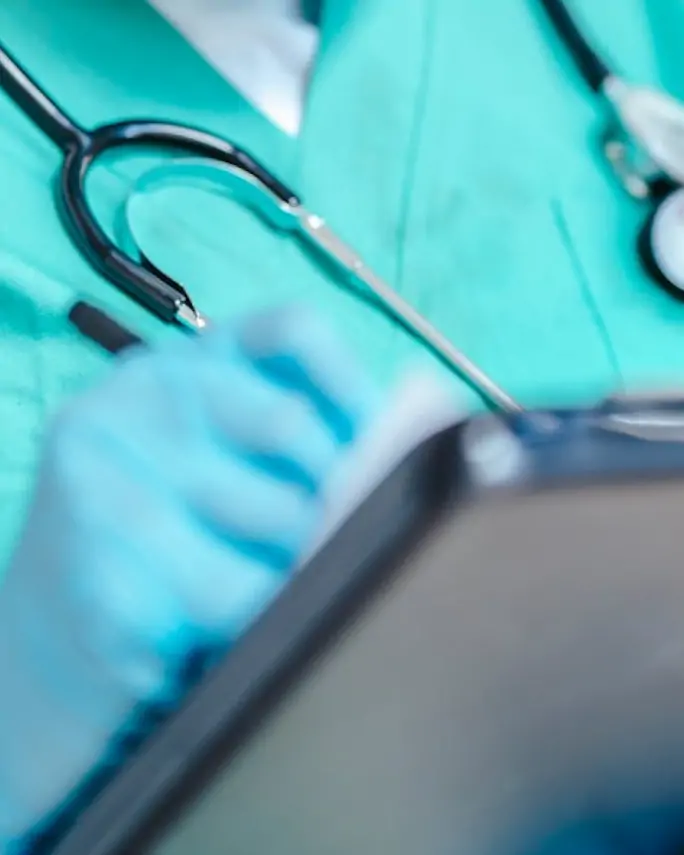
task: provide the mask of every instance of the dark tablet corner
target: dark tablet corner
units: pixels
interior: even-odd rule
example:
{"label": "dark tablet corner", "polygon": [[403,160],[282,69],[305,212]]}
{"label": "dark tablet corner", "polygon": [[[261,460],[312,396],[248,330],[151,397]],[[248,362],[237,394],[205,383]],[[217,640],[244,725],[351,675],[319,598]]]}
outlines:
{"label": "dark tablet corner", "polygon": [[185,706],[150,738],[123,769],[65,831],[52,832],[35,851],[66,855],[135,855],[145,853],[208,784],[219,769],[225,767],[316,658],[399,567],[400,559],[430,528],[449,499],[463,487],[463,463],[459,452],[460,428],[454,427],[422,445],[386,480],[299,575],[217,669],[191,695]]}
{"label": "dark tablet corner", "polygon": [[684,805],[684,680],[684,580],[681,533],[684,486],[684,410],[610,408],[581,413],[531,415],[507,424],[484,418],[450,430],[423,445],[383,483],[172,719],[165,723],[83,814],[56,850],[57,855],[413,855],[507,855],[534,852],[529,841],[570,818],[583,819],[588,805],[648,805],[662,798]]}

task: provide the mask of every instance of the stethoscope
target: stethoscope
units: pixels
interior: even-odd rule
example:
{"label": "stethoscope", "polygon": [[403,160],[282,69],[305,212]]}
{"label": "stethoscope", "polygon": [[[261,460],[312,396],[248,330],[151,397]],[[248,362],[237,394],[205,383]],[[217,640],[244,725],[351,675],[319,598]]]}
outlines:
{"label": "stethoscope", "polygon": [[[171,182],[185,181],[204,182],[238,199],[274,228],[289,233],[321,253],[344,277],[362,286],[385,311],[479,393],[486,403],[510,413],[519,413],[523,408],[430,322],[367,265],[359,255],[330,229],[323,218],[307,210],[298,196],[247,153],[226,140],[192,127],[153,120],[132,120],[85,129],[74,121],[30,76],[0,42],[0,87],[49,139],[63,152],[63,162],[56,188],[57,209],[74,246],[98,273],[161,319],[200,333],[210,323],[206,315],[197,307],[186,289],[149,260],[138,246],[126,215],[130,198],[119,220],[122,247],[110,239],[93,213],[86,194],[86,183],[94,163],[112,149],[154,146],[184,157],[144,174],[131,197]],[[78,303],[70,315],[81,331],[112,351],[112,342],[133,342],[136,338],[88,304]]]}
{"label": "stethoscope", "polygon": [[[101,275],[161,319],[200,332],[209,322],[185,288],[150,261],[138,246],[130,228],[123,228],[125,250],[110,240],[93,213],[85,192],[87,178],[94,164],[111,149],[156,146],[185,155],[170,168],[166,166],[144,175],[139,189],[150,189],[179,178],[206,181],[238,198],[276,229],[285,230],[316,249],[350,280],[362,285],[386,312],[437,355],[490,404],[509,413],[520,413],[522,407],[365,263],[362,258],[330,229],[323,218],[307,210],[298,196],[247,153],[226,140],[193,127],[147,119],[119,122],[86,129],[76,123],[30,76],[0,43],[0,87],[65,156],[56,189],[57,210],[76,248]],[[654,277],[678,297],[684,299],[684,251],[680,251],[684,227],[684,106],[661,92],[631,85],[612,73],[588,44],[561,0],[540,0],[592,92],[602,95],[612,109],[613,119],[603,137],[603,151],[623,187],[633,198],[653,200],[654,209],[645,227],[639,245],[643,261]],[[84,332],[87,319],[99,313],[79,312]]]}
{"label": "stethoscope", "polygon": [[602,136],[602,151],[623,188],[632,198],[651,202],[652,210],[638,238],[637,247],[643,265],[652,278],[678,299],[684,300],[684,157],[684,105],[663,92],[642,86],[632,85],[610,70],[590,45],[571,16],[563,0],[540,0],[557,33],[567,48],[584,80],[592,92],[600,95],[610,108],[611,118]]}

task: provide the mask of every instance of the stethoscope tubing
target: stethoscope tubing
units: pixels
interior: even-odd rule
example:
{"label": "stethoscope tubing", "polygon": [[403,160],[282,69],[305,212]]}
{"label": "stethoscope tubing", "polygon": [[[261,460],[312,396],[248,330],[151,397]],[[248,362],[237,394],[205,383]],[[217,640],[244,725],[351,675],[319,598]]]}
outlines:
{"label": "stethoscope tubing", "polygon": [[605,83],[611,77],[612,73],[605,62],[592,47],[582,33],[563,0],[540,0],[541,5],[544,9],[559,38],[562,40],[587,86],[595,93],[601,93]]}
{"label": "stethoscope tubing", "polygon": [[53,142],[65,153],[75,148],[87,146],[89,135],[52,99],[47,94],[0,42],[0,87],[14,102],[25,115]]}

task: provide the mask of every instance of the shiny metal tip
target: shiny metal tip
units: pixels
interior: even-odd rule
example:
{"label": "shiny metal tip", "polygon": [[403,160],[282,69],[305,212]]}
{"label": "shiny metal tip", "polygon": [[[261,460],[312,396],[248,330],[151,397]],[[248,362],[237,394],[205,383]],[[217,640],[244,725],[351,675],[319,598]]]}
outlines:
{"label": "shiny metal tip", "polygon": [[180,324],[197,332],[200,332],[207,328],[209,323],[207,319],[204,315],[190,307],[188,304],[183,302],[179,304],[176,313],[176,319]]}

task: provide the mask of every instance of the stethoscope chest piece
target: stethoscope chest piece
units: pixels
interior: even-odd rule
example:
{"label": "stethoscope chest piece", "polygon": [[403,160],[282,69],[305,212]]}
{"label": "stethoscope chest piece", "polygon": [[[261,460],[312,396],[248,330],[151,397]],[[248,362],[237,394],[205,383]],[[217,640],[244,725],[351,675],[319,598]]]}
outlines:
{"label": "stethoscope chest piece", "polygon": [[633,198],[651,204],[651,213],[639,238],[639,252],[643,265],[651,278],[679,300],[684,300],[684,103],[664,92],[650,87],[631,84],[614,73],[586,39],[566,6],[565,0],[539,0],[550,22],[567,49],[589,90],[602,98],[609,109],[608,123],[602,138],[604,155],[624,190]]}
{"label": "stethoscope chest piece", "polygon": [[684,188],[678,188],[659,199],[653,212],[647,221],[640,235],[639,246],[640,255],[647,272],[673,296],[684,301]]}

